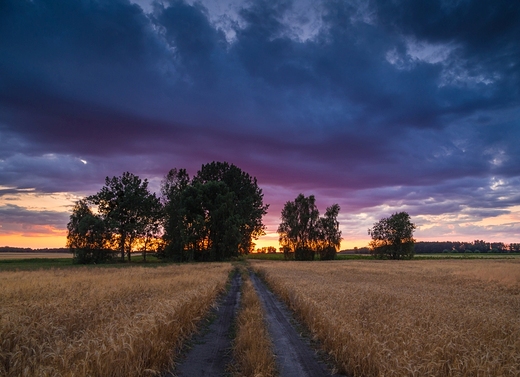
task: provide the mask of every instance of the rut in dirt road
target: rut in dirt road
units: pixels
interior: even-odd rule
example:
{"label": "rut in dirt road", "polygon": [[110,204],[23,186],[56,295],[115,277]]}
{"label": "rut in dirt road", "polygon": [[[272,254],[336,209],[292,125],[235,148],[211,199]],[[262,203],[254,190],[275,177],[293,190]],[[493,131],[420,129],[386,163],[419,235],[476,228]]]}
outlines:
{"label": "rut in dirt road", "polygon": [[314,352],[301,338],[289,321],[290,315],[286,307],[273,293],[269,291],[265,285],[254,273],[250,273],[250,277],[261,301],[264,307],[266,320],[269,325],[269,331],[274,347],[280,377],[307,377],[340,376],[330,372],[324,364],[318,361]]}
{"label": "rut in dirt road", "polygon": [[240,287],[242,283],[241,273],[236,272],[233,277],[230,289],[224,298],[219,304],[216,313],[216,317],[207,330],[203,335],[197,335],[193,341],[194,345],[183,360],[178,365],[173,373],[168,373],[163,377],[215,377],[227,375],[226,367],[231,361],[231,337],[230,330],[239,306],[240,296]]}

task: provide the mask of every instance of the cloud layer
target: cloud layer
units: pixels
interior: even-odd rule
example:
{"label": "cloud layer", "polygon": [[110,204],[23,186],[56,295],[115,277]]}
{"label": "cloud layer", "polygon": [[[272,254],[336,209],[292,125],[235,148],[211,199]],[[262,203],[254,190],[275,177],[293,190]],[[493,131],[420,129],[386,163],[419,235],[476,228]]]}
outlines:
{"label": "cloud layer", "polygon": [[[0,185],[18,189],[31,188],[40,193],[68,192],[83,195],[98,191],[105,176],[119,175],[127,170],[157,182],[172,167],[186,167],[193,175],[202,163],[225,159],[257,177],[271,206],[267,222],[274,233],[282,205],[300,192],[315,194],[321,209],[337,201],[342,207],[345,238],[358,239],[366,236],[366,227],[397,210],[407,209],[420,226],[417,235],[426,238],[450,239],[473,237],[507,240],[519,239],[520,232],[515,223],[484,225],[491,218],[516,214],[520,199],[517,188],[520,178],[520,4],[508,1],[392,1],[237,1],[217,2],[96,0],[92,1],[6,0],[0,10]],[[27,207],[9,207],[0,195],[1,213],[19,211],[18,223],[30,222]],[[12,217],[2,217],[0,233],[7,225]]]}

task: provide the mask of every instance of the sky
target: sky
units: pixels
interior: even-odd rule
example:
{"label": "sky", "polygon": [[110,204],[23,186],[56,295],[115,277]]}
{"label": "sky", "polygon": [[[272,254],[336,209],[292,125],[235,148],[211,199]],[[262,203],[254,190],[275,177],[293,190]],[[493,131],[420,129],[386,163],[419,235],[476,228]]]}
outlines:
{"label": "sky", "polygon": [[126,0],[3,0],[0,4],[0,246],[37,247],[65,247],[66,227],[74,201],[101,190],[105,179],[129,171],[150,182],[150,188],[158,193],[161,180],[171,168],[186,168],[192,177],[204,163],[227,160],[256,178],[270,209],[264,219],[267,233],[256,246],[278,246],[277,230],[283,205],[301,193],[315,196],[320,213],[336,202],[341,208],[339,219],[344,240],[342,248],[368,245],[367,229],[380,219],[402,211],[408,212],[416,225],[415,238],[419,241],[457,241],[520,242],[520,1],[428,0],[280,0],[174,0],[170,1]]}

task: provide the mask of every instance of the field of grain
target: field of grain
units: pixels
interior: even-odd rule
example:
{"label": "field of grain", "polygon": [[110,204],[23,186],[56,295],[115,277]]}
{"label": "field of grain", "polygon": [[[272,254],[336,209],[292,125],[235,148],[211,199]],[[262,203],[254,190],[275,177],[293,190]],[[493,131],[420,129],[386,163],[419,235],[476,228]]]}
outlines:
{"label": "field of grain", "polygon": [[255,269],[264,275],[271,288],[285,300],[334,358],[339,369],[354,376],[520,376],[520,260],[505,260],[349,261],[279,263],[266,261],[250,261]]}
{"label": "field of grain", "polygon": [[41,258],[65,258],[72,259],[72,253],[56,253],[34,252],[0,252],[0,260],[28,259]]}
{"label": "field of grain", "polygon": [[276,365],[271,340],[268,333],[264,317],[263,309],[258,296],[249,278],[247,271],[243,271],[242,275],[244,280],[242,288],[241,303],[241,307],[238,313],[236,324],[236,336],[234,342],[234,357],[236,364],[236,368],[233,375],[243,377],[269,377],[276,376]]}
{"label": "field of grain", "polygon": [[117,268],[81,268],[52,270],[0,272],[0,376],[136,376],[157,375],[171,364],[180,345],[195,329],[198,320],[206,314],[219,292],[223,290],[232,267],[229,263],[215,264],[195,264],[149,268],[139,267]]}

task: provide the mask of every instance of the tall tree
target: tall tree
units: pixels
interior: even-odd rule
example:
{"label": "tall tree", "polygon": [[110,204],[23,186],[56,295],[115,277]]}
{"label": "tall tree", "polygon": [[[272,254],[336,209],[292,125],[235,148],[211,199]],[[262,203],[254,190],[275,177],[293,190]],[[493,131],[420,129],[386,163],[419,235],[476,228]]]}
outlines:
{"label": "tall tree", "polygon": [[189,222],[193,229],[199,231],[195,235],[197,239],[198,251],[195,259],[206,261],[219,261],[238,256],[239,246],[242,239],[242,235],[240,231],[241,219],[234,210],[235,196],[223,182],[211,181],[204,183],[195,182],[190,189],[192,193],[187,201],[189,210],[185,213],[193,220]]}
{"label": "tall tree", "polygon": [[300,260],[314,260],[314,251],[317,247],[319,235],[318,222],[319,224],[319,212],[316,206],[314,194],[307,197],[300,193],[295,200],[286,202],[281,214],[282,221],[278,227],[279,241],[285,254],[294,253],[295,259]]}
{"label": "tall tree", "polygon": [[74,207],[68,224],[67,245],[73,253],[75,263],[99,263],[107,261],[111,259],[112,255],[110,248],[110,241],[111,237],[103,220],[92,212],[91,205],[87,199],[82,199],[77,201]]}
{"label": "tall tree", "polygon": [[105,185],[98,193],[87,198],[91,202],[98,206],[98,213],[105,223],[107,229],[112,235],[112,240],[113,244],[121,253],[121,259],[124,260],[125,252],[130,262],[131,258],[131,252],[135,244],[138,239],[145,237],[149,229],[149,225],[157,217],[156,210],[160,208],[159,199],[148,191],[148,182],[145,178],[144,182],[139,177],[128,172],[124,172],[122,176],[118,177],[106,178]]}
{"label": "tall tree", "polygon": [[324,217],[320,218],[319,223],[319,247],[320,259],[324,260],[329,259],[335,259],[336,254],[340,246],[342,238],[342,234],[339,228],[339,223],[337,219],[341,207],[337,204],[334,204],[327,208]]}
{"label": "tall tree", "polygon": [[191,180],[184,169],[172,169],[162,183],[162,195],[165,208],[165,230],[164,239],[166,243],[165,256],[179,261],[190,260],[220,260],[250,252],[253,245],[252,241],[264,233],[263,217],[269,205],[264,205],[262,190],[257,186],[257,180],[234,165],[223,162],[213,162],[203,166]]}
{"label": "tall tree", "polygon": [[414,245],[413,232],[416,228],[416,225],[412,223],[409,214],[404,212],[394,214],[388,218],[384,218],[374,224],[373,228],[368,230],[368,234],[373,238],[370,243],[371,251],[376,257],[382,258],[386,257],[392,259],[411,259],[414,254]]}
{"label": "tall tree", "polygon": [[263,226],[262,218],[267,212],[269,205],[263,205],[263,195],[262,191],[258,186],[256,178],[243,171],[235,165],[224,162],[213,162],[202,166],[192,181],[204,184],[212,181],[224,183],[232,194],[233,198],[233,213],[239,225],[239,231],[241,235],[241,239],[238,248],[238,254],[247,254],[253,250],[253,240],[266,233],[264,224]]}
{"label": "tall tree", "polygon": [[162,182],[161,189],[162,201],[164,205],[164,234],[163,238],[166,244],[164,251],[164,256],[175,261],[183,261],[190,260],[185,243],[186,233],[188,224],[185,223],[185,213],[186,209],[185,202],[187,195],[186,191],[190,183],[190,177],[185,169],[171,169]]}

